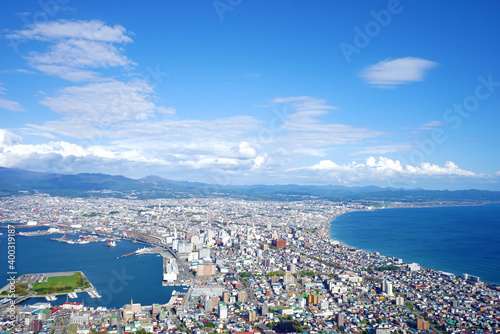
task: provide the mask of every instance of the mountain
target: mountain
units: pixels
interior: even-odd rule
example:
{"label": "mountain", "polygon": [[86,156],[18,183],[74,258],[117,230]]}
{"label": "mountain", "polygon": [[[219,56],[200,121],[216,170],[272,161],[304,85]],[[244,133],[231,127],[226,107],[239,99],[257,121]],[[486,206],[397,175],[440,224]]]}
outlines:
{"label": "mountain", "polygon": [[45,193],[55,196],[64,196],[85,197],[92,196],[111,197],[156,198],[174,198],[220,196],[226,196],[239,197],[247,199],[263,199],[292,200],[316,198],[334,200],[421,202],[436,201],[500,201],[500,192],[496,191],[470,190],[450,191],[446,190],[436,190],[384,188],[375,186],[351,187],[332,185],[317,186],[311,185],[222,185],[183,181],[168,180],[157,176],[149,176],[139,179],[132,179],[122,176],[97,173],[67,174],[45,173],[0,167],[0,196],[40,193]]}

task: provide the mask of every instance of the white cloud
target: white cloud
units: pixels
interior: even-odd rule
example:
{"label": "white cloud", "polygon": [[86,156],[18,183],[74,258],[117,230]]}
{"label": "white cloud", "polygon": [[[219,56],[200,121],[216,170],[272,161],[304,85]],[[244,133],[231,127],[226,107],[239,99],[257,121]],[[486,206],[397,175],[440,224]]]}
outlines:
{"label": "white cloud", "polygon": [[297,111],[305,111],[310,112],[322,110],[326,111],[327,110],[331,110],[338,109],[338,107],[327,105],[325,100],[318,98],[307,96],[298,96],[296,97],[282,97],[276,98],[271,102],[278,103],[287,103],[291,104],[292,108]]}
{"label": "white cloud", "polygon": [[110,44],[100,42],[84,40],[72,40],[59,42],[51,48],[49,52],[45,53],[34,53],[30,56],[30,60],[34,63],[41,64],[64,64],[70,67],[110,67],[125,66],[134,64],[124,56],[120,55],[118,49],[114,46]]}
{"label": "white cloud", "polygon": [[442,127],[446,125],[448,125],[444,122],[435,120],[436,121],[431,121],[421,125],[419,128],[419,129],[424,130],[431,130],[437,127]]}
{"label": "white cloud", "polygon": [[77,86],[67,87],[60,90],[58,95],[54,97],[46,97],[40,103],[50,108],[54,111],[66,116],[72,121],[82,122],[84,124],[107,124],[127,120],[144,120],[153,115],[157,108],[151,100],[152,98],[153,88],[143,80],[136,80],[125,83],[113,80],[113,81],[98,83],[93,83],[82,86]]}
{"label": "white cloud", "polygon": [[412,150],[416,148],[415,144],[411,143],[395,143],[393,144],[389,144],[372,146],[363,148],[355,152],[355,154],[384,154],[389,153],[402,152]]}
{"label": "white cloud", "polygon": [[249,143],[247,142],[241,142],[239,145],[238,150],[239,156],[241,156],[243,158],[247,158],[251,159],[255,158],[256,154],[256,152],[255,148],[251,147]]}
{"label": "white cloud", "polygon": [[0,129],[0,151],[5,147],[15,145],[21,142],[22,138],[19,136],[8,130],[4,129]]}
{"label": "white cloud", "polygon": [[473,172],[461,169],[454,163],[450,161],[446,162],[444,166],[440,166],[426,162],[422,163],[418,166],[404,165],[399,161],[383,157],[377,159],[373,157],[369,157],[363,162],[353,162],[346,164],[337,164],[330,160],[323,160],[316,164],[308,167],[289,169],[288,171],[294,173],[299,173],[308,172],[310,177],[317,178],[323,178],[327,181],[332,181],[345,183],[362,181],[377,182],[396,179],[410,181],[425,178],[447,177],[450,178],[462,177],[469,178],[484,178],[488,176],[474,173]]}
{"label": "white cloud", "polygon": [[426,71],[438,65],[435,62],[420,58],[412,57],[405,57],[392,60],[386,59],[378,63],[365,68],[359,75],[369,84],[382,88],[390,88],[395,87],[398,85],[414,82],[423,81],[425,77]]}
{"label": "white cloud", "polygon": [[48,75],[58,76],[63,79],[70,81],[78,82],[85,81],[93,81],[99,79],[99,73],[94,71],[84,70],[68,67],[66,66],[54,65],[34,64],[33,67],[42,72]]}
{"label": "white cloud", "polygon": [[[0,98],[0,109],[5,109],[13,111],[22,111],[24,110],[22,106],[18,102],[9,100],[7,99]],[[6,89],[0,84],[0,93],[1,95],[5,94]]]}
{"label": "white cloud", "polygon": [[109,26],[98,20],[86,21],[81,20],[77,21],[58,20],[54,21],[37,23],[24,30],[16,30],[6,36],[7,38],[18,39],[18,38],[44,40],[64,39],[73,38],[114,43],[125,43],[132,42],[132,39],[126,35],[126,29],[120,25]]}
{"label": "white cloud", "polygon": [[1,98],[0,99],[0,109],[5,109],[13,111],[22,111],[24,110],[22,106],[17,102]]}
{"label": "white cloud", "polygon": [[61,20],[34,24],[27,29],[15,31],[6,36],[12,39],[32,39],[44,41],[50,43],[48,51],[42,52],[31,52],[26,58],[30,66],[48,75],[54,75],[70,81],[87,81],[99,79],[99,73],[87,69],[122,67],[128,68],[136,64],[121,54],[122,50],[116,47],[114,43],[127,43],[132,41],[126,34],[125,28],[119,25],[111,27],[99,21],[70,21]]}
{"label": "white cloud", "polygon": [[[271,145],[279,147],[293,147],[291,148],[305,147],[313,149],[318,149],[325,146],[346,144],[358,142],[384,135],[382,132],[364,128],[360,128],[349,125],[330,123],[319,119],[320,116],[326,116],[330,110],[338,109],[338,107],[327,104],[325,100],[308,96],[299,96],[295,97],[276,98],[272,101],[277,104],[285,104],[285,107],[277,114],[277,118],[282,122],[279,130],[287,132],[272,137]],[[289,107],[296,112],[290,113],[286,107]]]}

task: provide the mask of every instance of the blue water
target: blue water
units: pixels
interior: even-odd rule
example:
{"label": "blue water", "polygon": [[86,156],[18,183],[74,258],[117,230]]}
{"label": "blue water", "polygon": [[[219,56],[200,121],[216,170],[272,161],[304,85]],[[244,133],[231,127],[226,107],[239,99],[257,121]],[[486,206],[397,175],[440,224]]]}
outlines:
{"label": "blue water", "polygon": [[[182,290],[178,287],[165,287],[161,285],[162,277],[162,258],[156,254],[134,255],[118,259],[119,256],[146,246],[128,241],[117,242],[117,247],[105,247],[103,242],[91,243],[82,245],[61,243],[49,239],[61,236],[57,235],[30,237],[16,236],[16,267],[18,274],[70,271],[82,271],[100,294],[103,298],[95,299],[90,298],[87,293],[79,293],[77,299],[71,299],[67,301],[82,302],[89,306],[105,306],[109,308],[118,308],[128,303],[133,298],[134,303],[140,303],[144,305],[168,302],[174,289]],[[7,285],[8,272],[7,253],[7,229],[0,229],[3,234],[0,238],[0,286]],[[66,301],[66,296],[61,296],[51,305],[57,305]],[[40,301],[47,301],[43,298],[30,299],[29,304]],[[68,238],[78,239],[77,235],[67,235]]]}
{"label": "blue water", "polygon": [[500,203],[480,206],[387,209],[374,211],[353,212],[337,217],[331,224],[331,237],[353,247],[362,249],[372,252],[378,252],[383,255],[401,258],[406,262],[416,262],[426,268],[449,272],[459,275],[466,273],[479,276],[483,282],[500,284]]}

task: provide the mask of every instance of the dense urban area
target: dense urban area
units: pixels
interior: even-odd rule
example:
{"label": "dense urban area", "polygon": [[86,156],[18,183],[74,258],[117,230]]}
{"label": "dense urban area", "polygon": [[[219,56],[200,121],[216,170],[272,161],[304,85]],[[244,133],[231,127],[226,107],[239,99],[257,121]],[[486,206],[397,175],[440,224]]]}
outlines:
{"label": "dense urban area", "polygon": [[[125,239],[143,243],[137,252],[156,253],[163,256],[163,277],[158,277],[158,284],[179,287],[167,304],[142,305],[132,301],[120,308],[94,307],[71,301],[58,305],[50,304],[51,296],[47,295],[47,302],[20,303],[29,297],[19,295],[13,286],[21,281],[5,282],[1,306],[0,325],[2,332],[55,334],[98,333],[283,333],[297,332],[320,333],[372,333],[379,334],[420,332],[431,333],[500,333],[500,291],[498,287],[481,282],[479,277],[465,274],[461,276],[422,268],[418,264],[350,247],[330,238],[330,223],[336,216],[352,211],[397,206],[397,203],[364,203],[334,202],[315,199],[291,201],[251,201],[224,197],[179,199],[64,198],[39,194],[26,196],[10,196],[0,199],[0,221],[12,244],[19,238],[36,238],[40,235],[53,234],[58,241],[70,243],[102,242],[112,246],[118,241]],[[68,293],[89,293],[98,298],[94,289],[86,287]],[[65,234],[80,233],[80,239],[69,239]],[[20,227],[32,227],[19,232],[15,230]]]}

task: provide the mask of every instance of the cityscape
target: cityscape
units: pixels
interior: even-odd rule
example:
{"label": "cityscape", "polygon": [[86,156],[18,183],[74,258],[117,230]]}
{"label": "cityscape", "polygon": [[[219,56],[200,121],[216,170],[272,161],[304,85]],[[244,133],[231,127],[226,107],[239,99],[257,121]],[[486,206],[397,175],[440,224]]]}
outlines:
{"label": "cityscape", "polygon": [[0,22],[0,334],[342,334],[500,334],[500,44],[500,1],[310,0],[22,0],[1,2]]}
{"label": "cityscape", "polygon": [[[175,287],[168,301],[145,305],[135,302],[141,296],[131,296],[131,302],[120,307],[90,306],[70,299],[59,305],[50,304],[50,294],[46,294],[47,301],[25,304],[26,297],[21,296],[19,289],[8,284],[2,289],[2,330],[6,332],[87,333],[93,332],[124,333],[168,333],[247,332],[253,333],[316,332],[371,332],[381,334],[426,331],[441,333],[481,330],[492,333],[500,329],[500,289],[495,285],[484,283],[476,276],[464,274],[460,276],[424,268],[416,263],[407,263],[401,259],[353,248],[329,237],[330,222],[338,216],[348,212],[406,205],[399,203],[374,203],[370,206],[357,203],[335,202],[321,200],[277,201],[252,201],[223,197],[215,198],[165,199],[138,200],[114,198],[67,198],[39,194],[2,198],[0,218],[13,243],[20,238],[36,238],[48,234],[60,237],[49,242],[68,242],[70,247],[82,247],[78,244],[98,243],[112,248],[128,239],[137,243],[137,251],[122,256],[141,254],[158,254],[163,258],[162,277],[155,277],[156,284]],[[74,298],[79,294],[88,294],[99,303],[99,293],[90,283],[88,287],[81,286],[61,294]],[[44,281],[47,272],[23,280],[33,282]],[[21,286],[24,275],[11,284]],[[71,273],[58,273],[64,277]]]}

